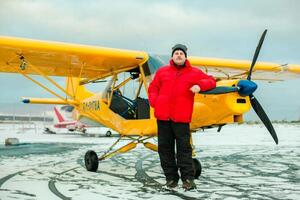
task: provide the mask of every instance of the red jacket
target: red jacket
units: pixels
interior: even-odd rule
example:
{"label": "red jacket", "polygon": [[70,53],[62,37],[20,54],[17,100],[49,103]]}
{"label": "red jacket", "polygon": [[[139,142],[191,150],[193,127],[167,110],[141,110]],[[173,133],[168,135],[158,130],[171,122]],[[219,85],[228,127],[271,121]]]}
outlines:
{"label": "red jacket", "polygon": [[177,122],[190,123],[192,116],[194,100],[194,93],[189,89],[194,85],[200,86],[202,92],[208,90],[215,88],[216,82],[214,78],[205,74],[199,69],[191,66],[188,60],[186,60],[185,67],[181,68],[177,68],[174,63],[171,59],[169,65],[164,66],[157,71],[153,80],[150,85],[148,89],[149,99],[150,104],[155,110],[155,117],[160,120],[171,120]]}

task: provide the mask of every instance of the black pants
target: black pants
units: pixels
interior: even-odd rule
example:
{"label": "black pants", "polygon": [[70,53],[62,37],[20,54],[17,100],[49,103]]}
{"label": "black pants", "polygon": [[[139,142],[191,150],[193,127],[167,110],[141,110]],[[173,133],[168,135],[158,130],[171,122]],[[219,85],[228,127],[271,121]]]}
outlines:
{"label": "black pants", "polygon": [[[171,121],[167,121],[157,120],[158,130],[158,151],[160,159],[161,165],[167,180],[174,180],[178,181],[179,179],[178,169],[180,170],[181,180],[194,179],[194,172],[192,164],[192,148],[190,142],[190,134],[189,123],[178,123]],[[175,141],[176,143],[176,154],[175,151]]]}

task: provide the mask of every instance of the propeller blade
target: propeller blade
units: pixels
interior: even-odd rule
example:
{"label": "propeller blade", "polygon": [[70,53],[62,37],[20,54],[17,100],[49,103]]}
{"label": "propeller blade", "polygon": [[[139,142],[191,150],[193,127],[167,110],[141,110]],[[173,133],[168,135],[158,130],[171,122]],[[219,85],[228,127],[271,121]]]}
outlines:
{"label": "propeller blade", "polygon": [[265,36],[267,32],[267,29],[265,29],[260,39],[255,52],[254,56],[252,60],[252,63],[250,68],[249,73],[247,77],[247,80],[251,80],[252,71],[255,64],[257,60],[259,53],[261,49],[261,47],[263,43]]}
{"label": "propeller blade", "polygon": [[267,115],[258,101],[252,93],[250,96],[249,94],[251,104],[253,108],[259,117],[266,127],[270,133],[276,144],[278,144],[278,138],[276,133],[274,129],[272,124]]}

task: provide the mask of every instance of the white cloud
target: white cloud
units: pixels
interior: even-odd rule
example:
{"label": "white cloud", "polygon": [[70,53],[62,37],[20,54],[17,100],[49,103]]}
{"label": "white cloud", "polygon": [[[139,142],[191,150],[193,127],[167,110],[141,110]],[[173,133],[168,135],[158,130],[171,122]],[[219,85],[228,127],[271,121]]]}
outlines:
{"label": "white cloud", "polygon": [[[249,35],[255,35],[260,32],[266,27],[271,28],[276,35],[281,36],[287,33],[298,35],[300,28],[295,25],[299,14],[293,8],[292,1],[272,1],[271,6],[266,7],[270,2],[265,2],[253,1],[254,3],[245,2],[241,3],[233,2],[226,3],[222,2],[208,4],[204,1],[163,1],[143,1],[133,0],[131,1],[87,1],[83,2],[77,1],[10,1],[5,3],[1,6],[0,33],[16,35],[58,40],[62,40],[70,42],[84,42],[84,43],[109,45],[114,47],[138,49],[142,47],[148,50],[156,51],[179,40],[190,44],[215,45],[222,42],[226,44],[226,40],[237,39],[249,39]],[[215,40],[216,44],[212,44]]]}

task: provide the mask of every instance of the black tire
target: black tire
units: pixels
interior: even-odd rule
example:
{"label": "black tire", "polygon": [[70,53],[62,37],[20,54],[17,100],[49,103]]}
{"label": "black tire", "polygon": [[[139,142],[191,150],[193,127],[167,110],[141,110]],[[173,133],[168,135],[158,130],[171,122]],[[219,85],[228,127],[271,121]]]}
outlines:
{"label": "black tire", "polygon": [[106,134],[107,137],[109,137],[113,134],[112,133],[111,131],[107,131]]}
{"label": "black tire", "polygon": [[96,172],[98,168],[98,165],[99,163],[97,154],[94,151],[90,150],[86,152],[85,157],[85,164],[87,171]]}
{"label": "black tire", "polygon": [[193,164],[194,174],[194,178],[197,179],[199,178],[202,172],[202,167],[200,161],[194,158],[193,159]]}

